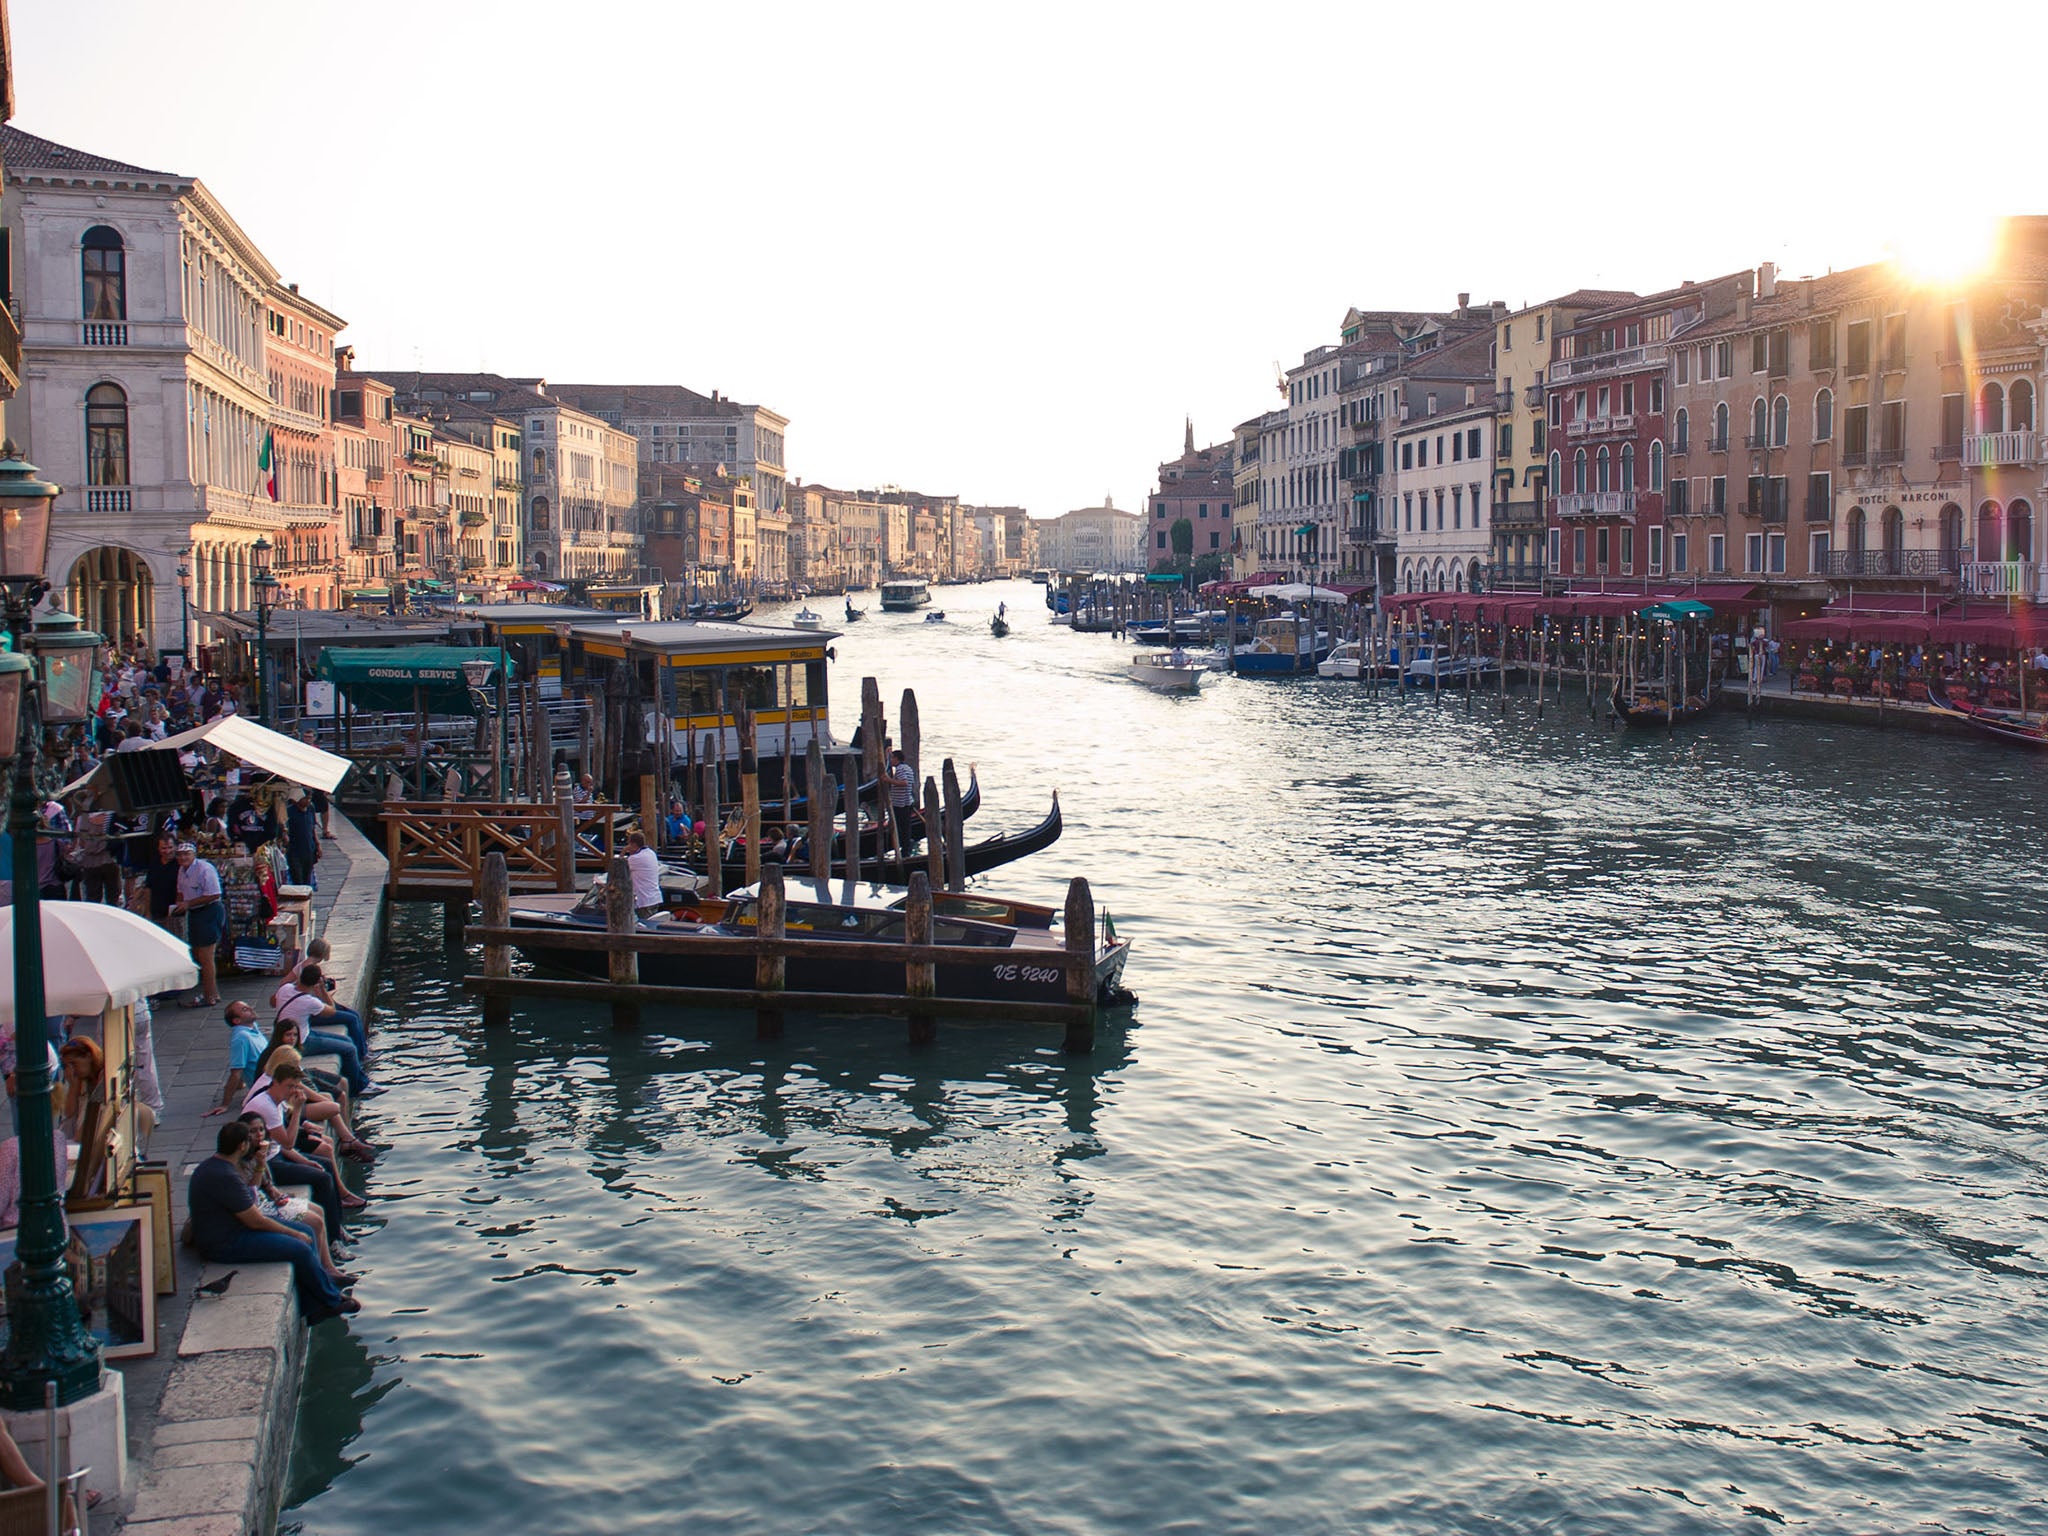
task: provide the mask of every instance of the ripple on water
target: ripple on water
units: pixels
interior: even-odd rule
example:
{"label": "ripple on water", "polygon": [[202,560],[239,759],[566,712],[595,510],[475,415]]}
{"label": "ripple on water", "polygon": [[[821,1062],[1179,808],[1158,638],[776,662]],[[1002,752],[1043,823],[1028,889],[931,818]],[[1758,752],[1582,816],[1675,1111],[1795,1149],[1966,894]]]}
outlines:
{"label": "ripple on water", "polygon": [[1026,1029],[947,1030],[937,1050],[912,1056],[888,1027],[802,1020],[769,1052],[741,1018],[655,1018],[637,1041],[551,1006],[486,1039],[423,913],[399,916],[380,1029],[383,1225],[361,1244],[365,1318],[316,1339],[288,1516],[306,1533],[473,1532],[502,1520],[549,1531],[846,1532],[1690,1532],[1780,1522],[1822,1530],[2025,1530],[2043,1525],[2043,1170],[2038,765],[1951,743],[1725,718],[1680,736],[1611,734],[1568,691],[1535,722],[1527,701],[1399,705],[1358,689],[1212,679],[1199,700],[1163,700],[1122,682],[1116,643],[1025,624],[998,643],[970,615],[1002,598],[1029,616],[1035,588],[962,592],[947,630],[875,617],[837,641],[842,704],[864,670],[918,691],[925,737],[983,770],[982,833],[1035,820],[1058,786],[1067,840],[993,883],[1051,902],[1081,869],[1136,946],[1130,979],[1145,1001],[1078,1065]]}

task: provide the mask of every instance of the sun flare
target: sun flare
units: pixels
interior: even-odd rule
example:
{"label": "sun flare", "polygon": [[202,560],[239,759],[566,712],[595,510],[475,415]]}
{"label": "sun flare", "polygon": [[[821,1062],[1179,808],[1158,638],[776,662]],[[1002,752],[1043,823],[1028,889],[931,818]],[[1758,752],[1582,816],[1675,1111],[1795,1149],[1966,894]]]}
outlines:
{"label": "sun flare", "polygon": [[1999,227],[1996,217],[1946,217],[1925,222],[1896,235],[1890,243],[1892,258],[1912,277],[1931,284],[1959,284],[1986,268],[1994,253]]}

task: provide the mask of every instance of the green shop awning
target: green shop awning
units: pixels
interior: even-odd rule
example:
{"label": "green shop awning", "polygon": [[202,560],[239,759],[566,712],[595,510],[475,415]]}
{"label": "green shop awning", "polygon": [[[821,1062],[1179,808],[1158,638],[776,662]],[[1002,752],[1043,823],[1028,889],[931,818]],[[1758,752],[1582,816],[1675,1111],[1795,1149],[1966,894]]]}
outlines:
{"label": "green shop awning", "polygon": [[321,679],[333,682],[345,693],[353,710],[411,711],[422,707],[430,714],[470,715],[475,712],[461,664],[478,658],[492,662],[493,670],[486,686],[494,690],[501,675],[509,677],[507,653],[501,648],[412,646],[408,647],[324,648],[316,672]]}
{"label": "green shop awning", "polygon": [[1706,604],[1687,599],[1668,601],[1640,609],[1639,616],[1644,618],[1677,621],[1696,618],[1711,618],[1714,614],[1713,608]]}
{"label": "green shop awning", "polygon": [[1148,584],[1165,584],[1178,585],[1182,584],[1185,578],[1182,574],[1173,572],[1155,572],[1148,573],[1145,579]]}

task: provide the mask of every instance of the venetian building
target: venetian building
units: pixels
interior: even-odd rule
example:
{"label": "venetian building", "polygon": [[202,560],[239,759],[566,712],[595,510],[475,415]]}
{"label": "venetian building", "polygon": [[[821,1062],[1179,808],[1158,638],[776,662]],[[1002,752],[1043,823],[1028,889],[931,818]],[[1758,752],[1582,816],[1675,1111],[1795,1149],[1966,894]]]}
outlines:
{"label": "venetian building", "polygon": [[[282,485],[272,486],[276,459],[266,337],[272,298],[283,290],[277,271],[196,176],[151,170],[35,137],[11,127],[0,128],[6,187],[0,205],[14,259],[14,300],[23,335],[23,385],[9,417],[16,443],[62,491],[54,509],[51,576],[87,624],[108,634],[142,633],[159,649],[182,649],[196,642],[208,615],[250,609],[258,539],[276,547],[289,526]],[[180,565],[189,571],[189,601],[180,601]],[[304,509],[318,505],[316,483]]]}

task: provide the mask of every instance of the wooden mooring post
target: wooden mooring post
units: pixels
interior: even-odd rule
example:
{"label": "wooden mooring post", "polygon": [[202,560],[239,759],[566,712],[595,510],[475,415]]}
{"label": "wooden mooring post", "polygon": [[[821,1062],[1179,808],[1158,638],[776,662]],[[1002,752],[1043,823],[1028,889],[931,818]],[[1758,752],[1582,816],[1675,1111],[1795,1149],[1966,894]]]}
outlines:
{"label": "wooden mooring post", "polygon": [[842,797],[844,802],[845,842],[844,870],[847,881],[856,885],[861,881],[860,822],[860,791],[862,762],[859,755],[850,753],[843,759]]}
{"label": "wooden mooring post", "polygon": [[830,784],[821,743],[814,733],[808,748],[806,760],[806,793],[807,797],[809,872],[814,880],[829,880],[831,872],[832,804],[826,795]]}
{"label": "wooden mooring post", "polygon": [[554,781],[554,791],[558,820],[555,877],[558,893],[569,893],[575,891],[576,833],[572,784],[565,765],[557,770]]}
{"label": "wooden mooring post", "polygon": [[[783,865],[779,862],[769,862],[762,867],[757,905],[757,932],[764,940],[779,941],[786,936]],[[763,993],[780,993],[785,989],[786,961],[780,952],[764,946],[756,958],[756,990]],[[780,1040],[784,1031],[784,1015],[782,1009],[764,1005],[756,1010],[756,1039],[766,1041]]]}
{"label": "wooden mooring post", "polygon": [[721,899],[723,880],[718,766],[715,757],[707,751],[701,773],[701,813],[705,829],[703,839],[706,882],[704,887],[705,893],[714,900]]}
{"label": "wooden mooring post", "polygon": [[924,779],[923,817],[927,847],[927,877],[930,887],[943,888],[946,877],[946,825],[943,818],[941,797],[936,781],[929,775]]}
{"label": "wooden mooring post", "polygon": [[[484,856],[479,885],[483,927],[504,929],[510,927],[510,884],[508,870],[502,853],[492,851]],[[505,978],[510,976],[510,948],[506,944],[487,944],[483,948],[483,975],[487,978]],[[485,992],[482,1013],[485,1027],[501,1026],[510,1022],[511,998],[503,992]]]}
{"label": "wooden mooring post", "polygon": [[948,757],[942,763],[942,790],[944,798],[944,824],[946,884],[950,890],[963,891],[966,884],[963,801],[958,777],[953,761]]}
{"label": "wooden mooring post", "polygon": [[1091,891],[1085,878],[1075,877],[1070,883],[1063,916],[1067,977],[1067,994],[1070,1004],[1087,1009],[1085,1016],[1071,1019],[1066,1026],[1064,1051],[1083,1055],[1093,1050],[1096,1029],[1097,995],[1095,976],[1095,914]]}
{"label": "wooden mooring post", "polygon": [[[616,937],[629,937],[637,931],[637,915],[634,908],[631,870],[625,857],[614,857],[608,871],[606,897],[607,933]],[[636,986],[639,980],[638,953],[630,948],[619,946],[608,951],[608,980],[614,988]],[[620,1030],[638,1030],[642,1021],[639,1001],[615,996],[610,1003],[613,1027]]]}
{"label": "wooden mooring post", "polygon": [[[923,870],[910,874],[905,910],[904,940],[910,946],[929,946],[932,941],[932,908],[930,883]],[[914,1004],[919,1000],[932,998],[936,993],[936,966],[928,961],[911,960],[906,965],[906,995]],[[930,1045],[936,1041],[937,1021],[935,1014],[913,1008],[908,1015],[908,1043],[912,1046]]]}
{"label": "wooden mooring post", "polygon": [[746,841],[744,863],[746,882],[751,885],[761,879],[761,813],[758,777],[758,742],[754,712],[744,699],[733,702],[739,741],[739,770],[743,835]]}

